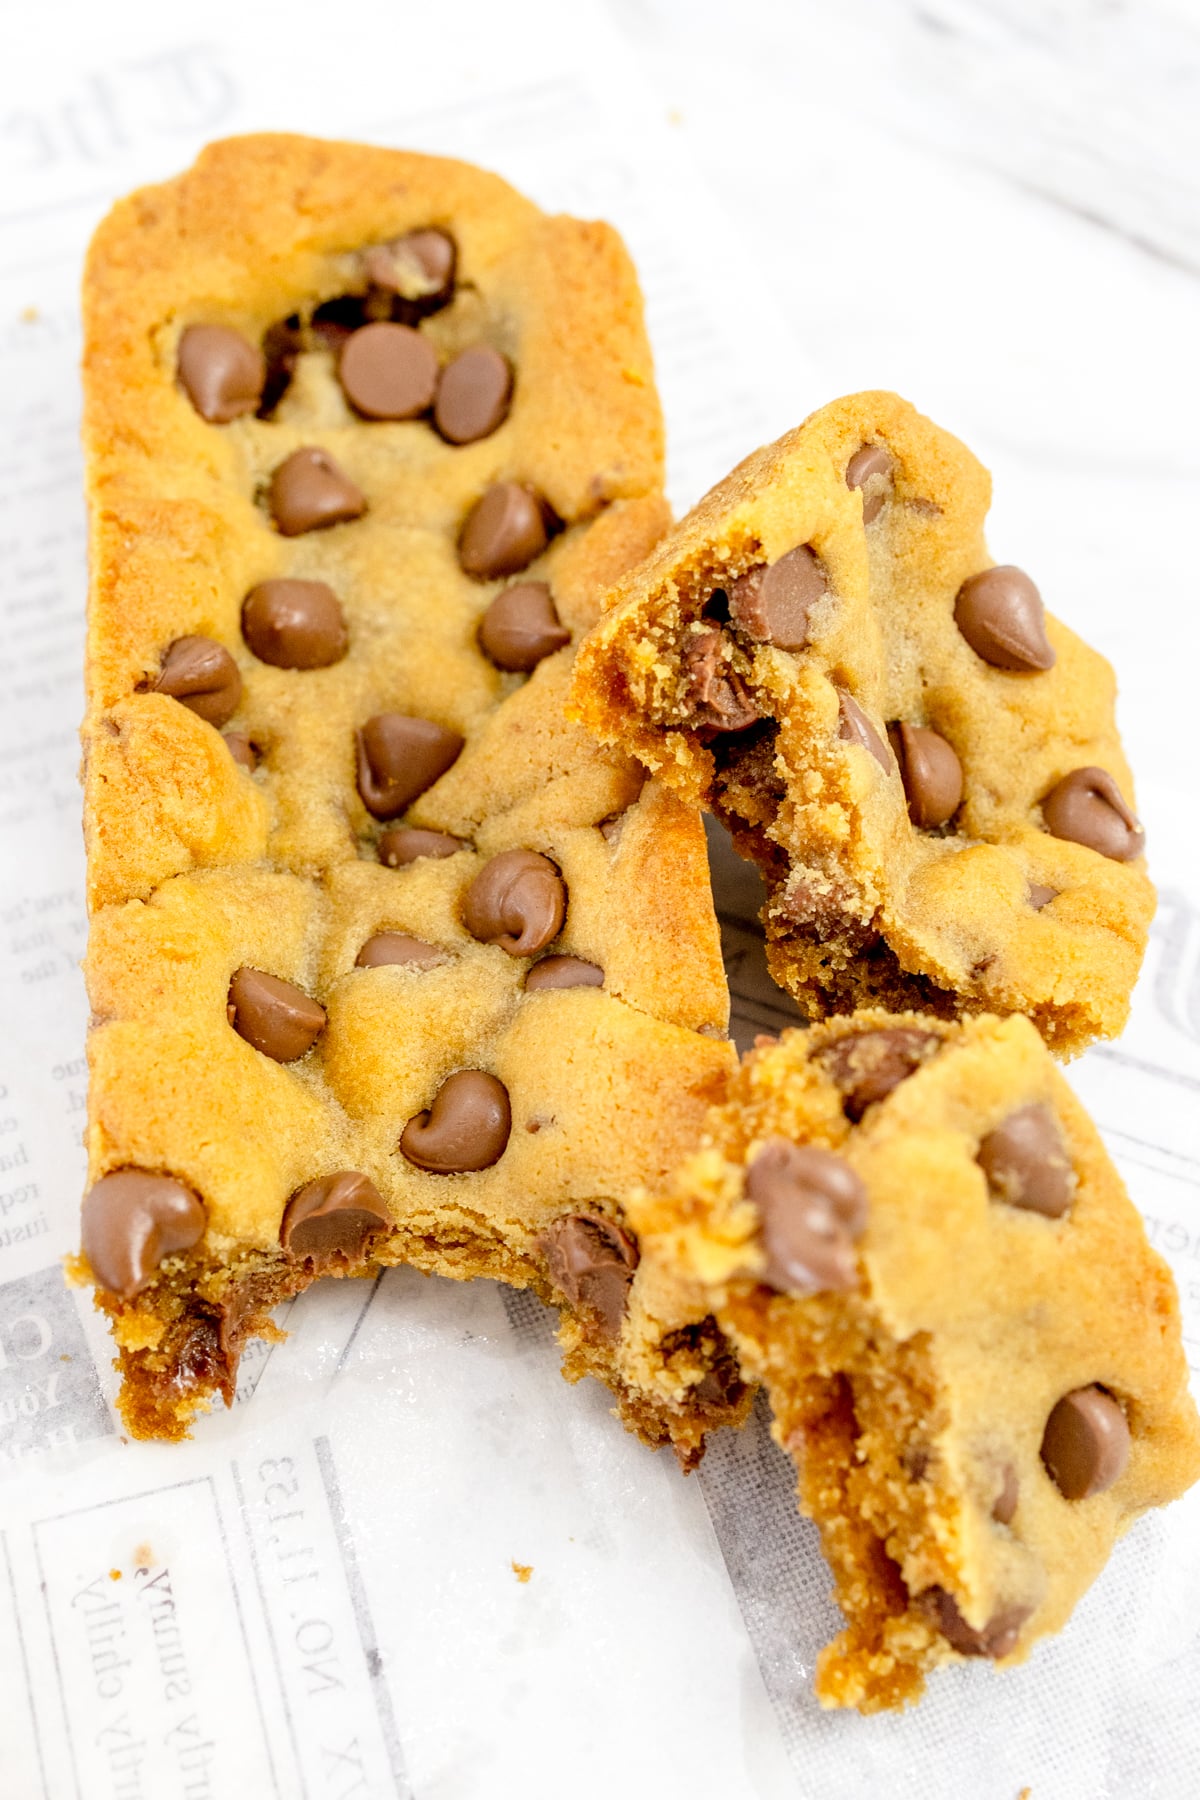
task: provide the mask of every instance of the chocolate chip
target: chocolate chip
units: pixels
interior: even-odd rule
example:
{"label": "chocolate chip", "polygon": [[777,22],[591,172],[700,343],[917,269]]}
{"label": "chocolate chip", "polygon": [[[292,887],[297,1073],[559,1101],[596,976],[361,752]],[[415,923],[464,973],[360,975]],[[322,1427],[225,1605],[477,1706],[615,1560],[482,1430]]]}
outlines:
{"label": "chocolate chip", "polygon": [[304,334],[299,314],[293,314],[271,324],[264,333],[263,346],[266,362],[266,378],[258,410],[259,418],[270,418],[292,381],[300,355],[304,348]]}
{"label": "chocolate chip", "polygon": [[357,733],[357,786],[364,803],[373,816],[388,819],[402,812],[448,770],[460,754],[464,741],[457,732],[427,719],[395,713],[373,715]]}
{"label": "chocolate chip", "polygon": [[146,1286],[165,1257],[194,1247],[206,1229],[205,1206],[187,1185],[169,1176],[128,1167],[100,1178],[85,1197],[82,1206],[82,1247],[99,1286],[129,1300]]}
{"label": "chocolate chip", "polygon": [[1006,1525],[1010,1524],[1015,1514],[1019,1499],[1019,1481],[1016,1469],[1012,1464],[1005,1464],[1001,1472],[1001,1485],[991,1510],[991,1516],[996,1522]]}
{"label": "chocolate chip", "polygon": [[330,666],[345,656],[349,640],[341,606],[332,589],[324,582],[293,579],[272,579],[254,586],[242,604],[242,634],[253,654],[268,665],[288,669],[308,670]]}
{"label": "chocolate chip", "polygon": [[258,751],[248,734],[241,732],[225,732],[223,736],[231,757],[242,767],[252,772],[256,769],[259,759]]}
{"label": "chocolate chip", "polygon": [[1031,882],[1028,887],[1028,904],[1033,911],[1040,911],[1054,899],[1058,897],[1059,890],[1044,885]]}
{"label": "chocolate chip", "polygon": [[241,700],[242,681],[234,660],[225,648],[208,637],[195,635],[178,638],[168,647],[153,691],[172,697],[215,727],[223,726],[236,710]]}
{"label": "chocolate chip", "polygon": [[681,652],[681,671],[688,708],[697,724],[725,732],[744,730],[756,722],[760,714],[746,684],[728,662],[729,639],[718,627],[689,636]]}
{"label": "chocolate chip", "polygon": [[1000,1126],[984,1137],[976,1157],[995,1199],[1053,1218],[1061,1217],[1070,1207],[1077,1181],[1054,1113],[1043,1103],[1032,1103],[1010,1114]]}
{"label": "chocolate chip", "polygon": [[1039,591],[1030,578],[1014,565],[998,565],[969,578],[961,587],[956,598],[954,616],[962,636],[983,661],[996,668],[1016,672],[1041,672],[1053,667],[1057,657],[1046,635],[1044,608]]}
{"label": "chocolate chip", "polygon": [[272,474],[267,503],[274,522],[281,535],[291,537],[358,518],[366,511],[366,499],[327,452],[314,446],[294,451]]}
{"label": "chocolate chip", "polygon": [[226,423],[258,409],[266,379],[266,360],[261,350],[232,328],[213,325],[199,325],[186,328],[179,342],[177,368],[180,381],[197,412],[208,422]]}
{"label": "chocolate chip", "polygon": [[558,869],[547,857],[527,850],[516,849],[500,853],[489,860],[472,881],[464,899],[463,916],[468,931],[481,942],[497,943],[512,956],[532,956],[547,946],[561,931],[566,909],[566,889]]}
{"label": "chocolate chip", "polygon": [[635,1240],[616,1224],[596,1214],[563,1214],[550,1225],[541,1240],[546,1255],[548,1278],[573,1307],[586,1306],[598,1314],[608,1335],[615,1338],[620,1331],[639,1254]]}
{"label": "chocolate chip", "polygon": [[579,986],[600,987],[604,981],[604,969],[588,961],[568,955],[553,955],[542,959],[533,965],[526,976],[525,986],[527,991],[570,988]]}
{"label": "chocolate chip", "polygon": [[912,823],[920,829],[932,829],[947,823],[962,802],[964,781],[961,763],[951,745],[935,731],[903,722],[888,725],[888,735],[900,769]]}
{"label": "chocolate chip", "polygon": [[1028,1608],[1009,1607],[997,1614],[981,1628],[972,1627],[966,1621],[953,1597],[939,1586],[927,1589],[921,1597],[941,1634],[954,1649],[967,1656],[981,1656],[996,1660],[1007,1656],[1016,1646],[1021,1628],[1030,1615]]}
{"label": "chocolate chip", "polygon": [[862,515],[864,525],[871,523],[893,491],[894,467],[892,456],[882,445],[868,444],[855,453],[847,464],[845,479],[848,488],[862,492]]}
{"label": "chocolate chip", "polygon": [[760,1214],[762,1246],[768,1258],[763,1280],[781,1291],[801,1295],[853,1288],[858,1282],[853,1244],[867,1224],[867,1194],[861,1178],[844,1159],[819,1147],[798,1145],[778,1137],[767,1142],[746,1168],[745,1190]]}
{"label": "chocolate chip", "polygon": [[1046,829],[1056,837],[1078,843],[1114,860],[1130,860],[1143,852],[1146,834],[1126,803],[1114,778],[1103,768],[1090,766],[1075,770],[1061,779],[1042,800],[1042,813]]}
{"label": "chocolate chip", "polygon": [[347,399],[359,413],[372,420],[402,420],[417,417],[432,404],[437,384],[438,368],[436,354],[428,340],[412,327],[386,320],[363,325],[346,339],[338,364],[339,380]]}
{"label": "chocolate chip", "polygon": [[393,932],[381,932],[370,937],[363,945],[356,958],[356,966],[367,968],[396,965],[405,965],[428,969],[446,963],[447,957],[443,950],[423,940],[404,934]]}
{"label": "chocolate chip", "polygon": [[371,1238],[390,1230],[390,1219],[385,1205],[374,1184],[360,1171],[343,1171],[305,1183],[289,1200],[280,1225],[279,1242],[289,1256],[327,1266],[336,1256],[352,1264],[361,1260]]}
{"label": "chocolate chip", "polygon": [[349,336],[375,319],[391,317],[391,302],[388,296],[378,296],[384,311],[371,310],[377,296],[359,294],[345,294],[333,297],[317,306],[311,314],[308,333],[309,341],[323,347],[338,357]]}
{"label": "chocolate chip", "polygon": [[885,1027],[843,1036],[825,1051],[822,1058],[831,1078],[843,1095],[843,1111],[851,1121],[857,1123],[870,1105],[886,1099],[899,1084],[911,1075],[940,1048],[942,1040],[936,1034],[911,1027]]}
{"label": "chocolate chip", "polygon": [[456,250],[453,240],[446,234],[436,229],[423,229],[411,232],[387,244],[369,247],[364,254],[364,268],[369,280],[376,286],[412,302],[443,301],[449,297],[454,285]]}
{"label": "chocolate chip", "polygon": [[468,513],[459,542],[459,560],[464,572],[480,578],[487,579],[518,573],[543,552],[548,542],[547,523],[540,500],[530,489],[514,482],[502,482],[489,487]]}
{"label": "chocolate chip", "polygon": [[464,350],[444,368],[438,381],[434,420],[439,433],[452,444],[460,445],[487,437],[502,424],[509,411],[513,384],[512,371],[505,357],[489,345],[477,345]]}
{"label": "chocolate chip", "polygon": [[838,737],[843,741],[856,744],[868,751],[886,774],[890,772],[892,764],[887,746],[869,716],[848,691],[835,685],[839,707]]}
{"label": "chocolate chip", "polygon": [[728,589],[731,620],[753,640],[786,650],[799,650],[807,646],[810,609],[829,591],[826,572],[810,545],[800,545],[770,565],[758,565],[737,578]]}
{"label": "chocolate chip", "polygon": [[408,827],[394,827],[381,834],[377,847],[380,862],[391,868],[404,866],[422,858],[444,859],[454,855],[465,846],[463,841],[449,835],[430,830]]}
{"label": "chocolate chip", "polygon": [[571,634],[560,622],[548,584],[540,582],[526,582],[513,585],[496,596],[483,616],[479,629],[479,640],[484,653],[501,669],[513,672],[528,672],[544,659],[569,643]]}
{"label": "chocolate chip", "polygon": [[408,1161],[428,1172],[446,1174],[481,1170],[494,1164],[504,1152],[511,1131],[511,1111],[507,1090],[497,1078],[481,1071],[467,1070],[452,1074],[441,1084],[430,1109],[417,1114],[406,1124],[398,1146]]}
{"label": "chocolate chip", "polygon": [[291,1062],[304,1055],[324,1029],[326,1022],[325,1010],[294,984],[249,966],[243,966],[234,973],[229,988],[230,1023],[235,1031],[261,1053],[279,1062]]}
{"label": "chocolate chip", "polygon": [[1129,1427],[1120,1404],[1097,1384],[1071,1391],[1059,1400],[1049,1415],[1042,1440],[1041,1458],[1050,1476],[1066,1499],[1078,1500],[1104,1492],[1120,1478],[1128,1462],[1131,1442]]}
{"label": "chocolate chip", "polygon": [[745,1385],[733,1351],[726,1345],[725,1351],[719,1354],[697,1384],[690,1390],[690,1397],[694,1403],[704,1406],[725,1407],[736,1405],[745,1393]]}

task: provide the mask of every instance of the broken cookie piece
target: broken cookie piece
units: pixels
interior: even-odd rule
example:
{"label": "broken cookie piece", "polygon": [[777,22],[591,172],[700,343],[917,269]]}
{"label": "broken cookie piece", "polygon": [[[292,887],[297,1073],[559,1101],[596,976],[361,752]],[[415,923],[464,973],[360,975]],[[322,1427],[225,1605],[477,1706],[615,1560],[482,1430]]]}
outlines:
{"label": "broken cookie piece", "polygon": [[894,395],[869,392],[836,402],[737,467],[612,591],[607,612],[578,654],[572,704],[603,742],[629,749],[688,801],[712,808],[764,874],[769,896],[763,915],[772,975],[818,1018],[874,1003],[949,1017],[985,1011],[1026,1013],[1059,1054],[1122,1029],[1154,906],[1128,769],[1113,720],[1114,676],[1106,661],[1047,612],[1032,577],[1011,565],[992,566],[983,535],[990,479],[969,451]]}
{"label": "broken cookie piece", "polygon": [[321,1275],[354,1276],[393,1263],[526,1285],[560,1310],[566,1373],[606,1380],[629,1427],[694,1462],[708,1427],[738,1418],[745,1399],[717,1328],[658,1352],[670,1379],[652,1389],[626,1356],[629,1292],[563,1250],[574,1237],[636,1249],[620,1200],[634,1182],[665,1177],[734,1063],[700,816],[564,716],[574,641],[596,620],[598,597],[663,530],[662,430],[636,280],[619,239],[605,226],[547,217],[497,179],[459,163],[299,138],[251,137],[209,147],[192,172],[117,207],[94,240],[87,281],[86,434],[94,507],[86,760],[92,1006],[90,1166],[79,1274],[94,1281],[121,1351],[123,1417],[136,1436],[179,1437],[210,1398],[231,1399],[243,1345],[272,1331],[270,1309]]}
{"label": "broken cookie piece", "polygon": [[774,1414],[773,1434],[798,1465],[800,1508],[817,1522],[847,1626],[818,1662],[816,1689],[822,1704],[876,1711],[917,1699],[929,1670],[962,1657],[1022,1662],[1039,1638],[1061,1629],[1123,1531],[1144,1511],[1178,1497],[1200,1474],[1200,1421],[1189,1395],[1176,1289],[1088,1118],[1028,1020],[982,1016],[959,1023],[872,1010],[785,1035],[748,1055],[695,1150],[666,1189],[633,1195],[627,1210],[641,1246],[637,1290],[662,1322],[708,1314],[735,1347],[745,1379],[764,1383]]}

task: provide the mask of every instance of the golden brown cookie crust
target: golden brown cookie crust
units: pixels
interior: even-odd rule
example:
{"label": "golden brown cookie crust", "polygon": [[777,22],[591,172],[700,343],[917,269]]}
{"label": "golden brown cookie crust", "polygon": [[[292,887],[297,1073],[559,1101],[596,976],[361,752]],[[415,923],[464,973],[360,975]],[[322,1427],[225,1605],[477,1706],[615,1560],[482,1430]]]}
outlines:
{"label": "golden brown cookie crust", "polygon": [[[612,592],[608,611],[577,658],[573,698],[578,714],[604,741],[632,751],[686,800],[713,808],[766,875],[768,956],[773,976],[817,1017],[873,1003],[953,1015],[982,1011],[1026,1013],[1060,1054],[1122,1029],[1155,902],[1142,855],[1118,862],[1083,844],[1050,835],[1040,805],[1062,776],[1089,765],[1107,771],[1131,807],[1134,789],[1113,720],[1115,686],[1110,666],[1057,619],[1045,619],[1054,667],[1020,673],[987,664],[956,627],[953,608],[963,581],[992,565],[982,534],[991,481],[970,451],[894,395],[868,392],[835,402],[738,466]],[[794,652],[724,630],[721,655],[764,721],[740,732],[700,730],[683,662],[698,636],[721,624],[709,601],[755,564],[773,564],[798,545],[811,545],[827,573],[830,591],[810,613],[808,646]],[[961,761],[965,794],[949,828],[916,829],[884,727],[898,720],[939,731]],[[884,446],[893,466],[885,503],[865,525],[862,493],[847,486],[848,462],[864,446]],[[872,724],[886,765],[841,731],[838,688],[852,696]]]}
{"label": "golden brown cookie crust", "polygon": [[[639,1282],[661,1319],[709,1309],[734,1343],[747,1378],[764,1382],[774,1411],[774,1435],[798,1462],[800,1505],[819,1525],[847,1627],[819,1662],[816,1691],[823,1704],[873,1711],[917,1698],[929,1670],[960,1655],[939,1624],[931,1594],[948,1592],[970,1627],[1018,1621],[999,1661],[1023,1661],[1038,1638],[1061,1628],[1121,1534],[1141,1512],[1179,1496],[1200,1474],[1200,1422],[1189,1396],[1176,1289],[1087,1116],[1027,1020],[983,1016],[960,1023],[873,1010],[793,1033],[750,1054],[668,1190],[634,1196],[628,1209],[644,1246]],[[761,1214],[746,1192],[746,1170],[766,1144],[778,1138],[831,1151],[854,1170],[867,1190],[866,1228],[856,1242],[857,1287],[799,1297],[766,1284]],[[1118,1399],[1132,1436],[1128,1465],[1107,1491],[1067,1500],[1049,1476],[1040,1454],[1047,1417],[1064,1394],[1096,1384]],[[1048,1107],[1067,1151],[1073,1184],[1068,1210],[1054,1218],[1005,1202],[988,1185],[978,1158],[984,1138],[1029,1105]],[[846,1116],[846,1085],[831,1073],[830,1053],[863,1033],[927,1033],[927,1059],[855,1122]],[[1015,1482],[1014,1510],[1006,1521],[992,1517],[1009,1470]]]}
{"label": "golden brown cookie crust", "polygon": [[[573,652],[568,645],[524,677],[496,669],[476,643],[480,617],[506,582],[468,577],[455,547],[466,513],[493,481],[522,481],[542,493],[561,526],[527,575],[550,585],[560,620],[576,636],[596,620],[601,596],[664,529],[661,420],[635,274],[610,227],[546,216],[492,175],[441,158],[269,135],[214,144],[184,176],[123,200],[96,233],[85,276],[85,377],[91,564],[84,756],[92,934],[86,966],[91,1004],[90,1178],[129,1166],[170,1174],[203,1198],[208,1228],[193,1250],[169,1257],[136,1298],[101,1292],[121,1346],[126,1420],[138,1435],[179,1436],[206,1396],[231,1393],[241,1343],[269,1330],[269,1307],[312,1280],[313,1267],[280,1247],[280,1217],[300,1185],[344,1168],[366,1173],[385,1202],[391,1227],[361,1254],[333,1258],[335,1275],[400,1261],[450,1276],[495,1275],[552,1297],[541,1233],[564,1210],[618,1216],[625,1187],[664,1176],[731,1069],[727,999],[699,817],[628,758],[602,749],[562,712]],[[272,416],[206,423],[176,380],[178,345],[189,324],[229,325],[255,345],[276,322],[363,288],[361,249],[431,225],[452,232],[458,250],[456,298],[419,326],[443,363],[469,344],[491,343],[516,369],[512,406],[497,430],[461,448],[442,441],[426,419],[368,424],[347,405],[331,350],[311,337]],[[461,839],[459,853],[385,868],[355,780],[354,729],[388,709],[431,719],[466,740],[457,760],[399,821]],[[490,857],[514,848],[550,857],[567,885],[566,921],[552,949],[603,967],[604,986],[525,993],[529,961],[472,937],[463,920],[464,891]],[[512,1136],[494,1165],[471,1173],[429,1174],[398,1153],[398,1136],[449,1074],[466,1067],[498,1077],[512,1101]],[[327,668],[279,669],[252,655],[239,626],[246,593],[276,577],[327,582],[345,613],[350,650]],[[296,985],[327,1009],[317,1045],[297,1062],[275,1062],[231,1028],[226,1005],[232,973],[249,966]],[[252,739],[259,766],[243,769],[213,726],[153,686],[167,645],[190,634],[215,639],[237,662],[243,696],[227,728]],[[363,517],[289,538],[274,529],[263,497],[274,468],[301,446],[327,451],[367,498]],[[633,1428],[694,1458],[704,1421],[629,1385],[588,1308],[563,1307],[569,1371],[607,1378]],[[362,944],[381,930],[416,936],[442,953],[435,967],[356,967]]]}

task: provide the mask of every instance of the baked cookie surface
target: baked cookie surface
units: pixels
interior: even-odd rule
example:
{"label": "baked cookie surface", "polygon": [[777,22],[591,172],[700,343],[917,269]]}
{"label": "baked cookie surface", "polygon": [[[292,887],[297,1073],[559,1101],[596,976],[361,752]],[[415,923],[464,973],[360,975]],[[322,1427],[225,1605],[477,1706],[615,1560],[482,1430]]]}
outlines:
{"label": "baked cookie surface", "polygon": [[90,1174],[80,1272],[94,1280],[121,1347],[124,1417],[137,1435],[178,1436],[209,1395],[231,1396],[242,1343],[270,1329],[269,1308],[322,1273],[359,1273],[399,1259],[439,1274],[498,1276],[560,1302],[568,1372],[607,1378],[631,1427],[694,1458],[706,1417],[633,1391],[614,1362],[637,1246],[627,1248],[618,1306],[598,1307],[587,1271],[621,1229],[620,1194],[667,1171],[731,1067],[725,986],[699,816],[625,755],[602,750],[563,714],[575,639],[596,620],[600,594],[648,550],[664,527],[661,421],[635,274],[609,227],[546,216],[490,174],[433,158],[283,136],[214,144],[185,176],[122,202],[98,231],[87,267],[85,376],[92,561],[84,748],[90,908]]}
{"label": "baked cookie surface", "polygon": [[894,395],[868,392],[833,403],[735,469],[619,584],[576,660],[575,711],[606,742],[632,751],[686,800],[713,809],[766,877],[768,958],[774,978],[817,1018],[873,1003],[952,1016],[983,1011],[1026,1013],[1060,1054],[1122,1029],[1154,906],[1129,774],[1113,719],[1115,684],[1107,662],[1045,611],[1035,585],[1019,568],[992,566],[982,534],[991,481],[970,452]]}
{"label": "baked cookie surface", "polygon": [[800,1506],[818,1525],[847,1627],[818,1662],[817,1693],[823,1704],[875,1711],[918,1698],[929,1670],[963,1656],[1019,1663],[1039,1638],[1061,1628],[1121,1534],[1144,1510],[1176,1498],[1200,1475],[1200,1422],[1188,1393],[1176,1291],[1090,1121],[1028,1021],[981,1016],[960,1023],[868,1010],[785,1036],[751,1053],[668,1189],[634,1195],[628,1209],[643,1249],[637,1281],[656,1317],[713,1315],[735,1346],[745,1378],[764,1383],[774,1414],[773,1434],[798,1464]]}

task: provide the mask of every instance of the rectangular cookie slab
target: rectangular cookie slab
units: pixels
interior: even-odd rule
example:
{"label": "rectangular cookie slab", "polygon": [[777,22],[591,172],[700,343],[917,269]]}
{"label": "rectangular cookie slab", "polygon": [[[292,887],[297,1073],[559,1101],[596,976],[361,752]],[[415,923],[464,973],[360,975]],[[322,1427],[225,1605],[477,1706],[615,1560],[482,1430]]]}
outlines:
{"label": "rectangular cookie slab", "polygon": [[[210,1396],[231,1397],[241,1345],[270,1330],[269,1309],[313,1280],[403,1261],[442,1275],[498,1277],[560,1301],[568,1372],[608,1379],[631,1427],[694,1458],[706,1423],[733,1418],[744,1396],[660,1402],[615,1368],[636,1247],[621,1226],[620,1194],[667,1171],[731,1067],[726,995],[699,816],[623,754],[602,750],[563,714],[575,639],[595,621],[600,596],[664,530],[661,420],[635,273],[610,227],[545,216],[495,177],[454,162],[350,145],[264,135],[212,145],[188,174],[120,203],[96,234],[85,275],[85,378],[91,572],[84,749],[90,909],[90,1173],[80,1270],[111,1317],[122,1361],[124,1418],[136,1435],[176,1437]],[[691,1385],[729,1355],[710,1331]]]}
{"label": "rectangular cookie slab", "polygon": [[1114,676],[1106,661],[1045,610],[1036,586],[1019,568],[991,565],[982,530],[991,492],[988,474],[962,445],[891,393],[864,393],[835,402],[738,466],[621,582],[577,659],[574,694],[578,715],[606,742],[634,752],[685,800],[712,808],[762,870],[770,893],[764,915],[771,973],[815,1017],[873,1004],[953,1016],[983,1011],[1026,1013],[1060,1054],[1122,1029],[1154,906],[1128,769],[1114,723]]}
{"label": "rectangular cookie slab", "polygon": [[736,1349],[745,1378],[764,1383],[774,1412],[773,1434],[798,1465],[800,1508],[817,1522],[847,1628],[819,1659],[816,1686],[822,1704],[876,1711],[918,1698],[929,1670],[965,1656],[1022,1662],[1040,1637],[1061,1629],[1121,1535],[1142,1512],[1176,1498],[1200,1475],[1200,1423],[1188,1390],[1177,1293],[1090,1121],[1028,1020],[982,1016],[955,1024],[922,1015],[866,1010],[767,1042],[748,1057],[668,1188],[632,1196],[627,1209],[643,1248],[634,1291],[657,1321],[713,1316]]}

